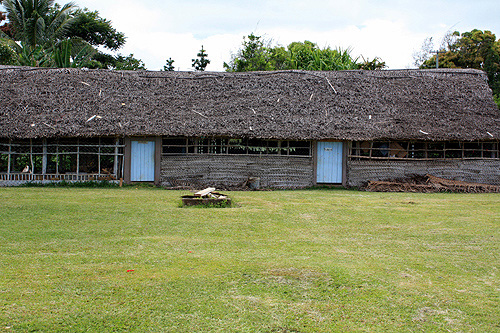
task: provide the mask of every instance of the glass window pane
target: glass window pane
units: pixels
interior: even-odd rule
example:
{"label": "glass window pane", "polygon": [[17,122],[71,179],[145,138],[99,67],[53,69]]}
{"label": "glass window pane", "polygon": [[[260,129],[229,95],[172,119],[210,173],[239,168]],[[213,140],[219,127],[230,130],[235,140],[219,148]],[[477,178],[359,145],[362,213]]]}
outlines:
{"label": "glass window pane", "polygon": [[100,140],[100,144],[101,146],[110,145],[115,145],[116,143],[116,138],[110,137],[101,137]]}
{"label": "glass window pane", "polygon": [[163,146],[163,154],[178,155],[182,155],[186,154],[186,146],[182,147],[168,146]]}
{"label": "glass window pane", "polygon": [[98,173],[98,167],[99,169],[98,160],[98,155],[96,154],[80,154],[79,157],[79,172],[82,173]]}
{"label": "glass window pane", "polygon": [[247,152],[247,150],[245,146],[241,145],[237,146],[236,145],[234,146],[229,146],[228,149],[228,154],[246,154]]}
{"label": "glass window pane", "polygon": [[80,153],[96,153],[96,155],[99,151],[99,146],[97,145],[80,145],[79,150]]}
{"label": "glass window pane", "polygon": [[246,154],[247,152],[247,140],[245,139],[239,139],[231,138],[230,140],[229,138],[227,142],[228,146],[228,154]]}
{"label": "glass window pane", "polygon": [[9,151],[9,146],[11,146],[7,143],[1,143],[0,141],[0,153],[8,153]]}
{"label": "glass window pane", "polygon": [[165,146],[172,146],[170,145],[179,146],[184,146],[188,143],[187,142],[186,138],[182,137],[164,137],[162,140],[162,144]]}
{"label": "glass window pane", "polygon": [[0,172],[5,173],[8,171],[8,154],[4,154],[0,153]]}
{"label": "glass window pane", "polygon": [[76,173],[77,165],[77,154],[59,154],[58,159],[59,164],[58,165],[58,169],[59,173]]}
{"label": "glass window pane", "polygon": [[53,174],[57,173],[57,169],[58,159],[59,161],[58,155],[52,154],[48,154],[47,157],[47,162],[46,173]]}
{"label": "glass window pane", "polygon": [[255,139],[249,139],[248,142],[248,154],[261,154],[265,152],[266,150],[267,143],[265,140]]}
{"label": "glass window pane", "polygon": [[100,166],[101,168],[100,173],[107,174],[113,174],[114,166],[114,161],[115,157],[111,155],[101,155],[100,158]]}
{"label": "glass window pane", "polygon": [[296,155],[305,156],[309,156],[310,154],[310,149],[308,148],[293,148],[293,150],[290,150],[290,155]]}
{"label": "glass window pane", "polygon": [[446,142],[445,145],[445,158],[462,158],[462,146],[460,142]]}
{"label": "glass window pane", "polygon": [[464,145],[464,157],[469,158],[481,157],[481,149],[482,151],[481,143],[475,142],[465,142]]}
{"label": "glass window pane", "polygon": [[31,163],[30,156],[27,154],[11,154],[11,172],[22,172],[27,166],[29,170],[31,170]]}
{"label": "glass window pane", "polygon": [[390,146],[389,142],[374,142],[373,145],[372,156],[375,157],[388,157],[389,155],[390,150]]}
{"label": "glass window pane", "polygon": [[100,153],[103,154],[114,154],[115,152],[115,147],[111,146],[101,146],[100,149]]}
{"label": "glass window pane", "polygon": [[444,158],[444,143],[438,142],[429,142],[427,146],[428,154],[427,158]]}
{"label": "glass window pane", "polygon": [[308,141],[290,141],[288,142],[289,150],[288,148],[289,154],[290,155],[294,155],[309,156],[310,154],[310,142]]}
{"label": "glass window pane", "polygon": [[425,151],[426,147],[425,143],[419,142],[411,142],[409,145],[409,153],[408,157],[411,158],[425,158],[426,156]]}
{"label": "glass window pane", "polygon": [[498,144],[494,142],[486,142],[484,143],[483,144],[483,157],[486,158],[498,158]]}
{"label": "glass window pane", "polygon": [[280,150],[279,145],[279,141],[275,140],[271,140],[267,142],[267,149],[266,153],[269,154],[273,155],[275,154],[279,154]]}
{"label": "glass window pane", "polygon": [[33,173],[40,174],[42,173],[43,159],[43,155],[33,155],[33,166],[34,168]]}

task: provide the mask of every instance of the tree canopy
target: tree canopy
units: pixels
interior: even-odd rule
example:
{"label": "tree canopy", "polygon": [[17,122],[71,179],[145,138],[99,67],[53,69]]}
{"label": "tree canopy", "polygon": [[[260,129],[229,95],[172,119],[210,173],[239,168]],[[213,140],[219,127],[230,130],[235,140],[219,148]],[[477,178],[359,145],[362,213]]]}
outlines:
{"label": "tree canopy", "polygon": [[173,71],[175,70],[175,66],[172,64],[176,61],[170,57],[170,58],[166,60],[166,64],[163,67],[163,71]]}
{"label": "tree canopy", "polygon": [[98,11],[90,11],[86,8],[84,9],[77,9],[72,15],[76,18],[66,32],[66,37],[78,37],[84,40],[88,43],[94,46],[103,46],[108,49],[115,51],[122,47],[125,43],[126,39],[123,33],[119,32],[111,26],[111,21],[100,17]]}
{"label": "tree canopy", "polygon": [[234,72],[255,71],[284,70],[294,69],[307,70],[337,70],[360,69],[381,69],[387,66],[378,57],[372,60],[364,59],[361,63],[358,57],[354,58],[351,54],[351,50],[338,48],[333,49],[329,47],[319,48],[317,44],[310,41],[298,42],[294,42],[285,47],[279,45],[275,46],[271,46],[271,42],[265,40],[261,37],[252,33],[243,39],[242,46],[229,63],[223,63],[226,71]]}
{"label": "tree canopy", "polygon": [[63,38],[66,31],[75,19],[71,14],[76,8],[71,2],[62,6],[55,6],[53,0],[4,0],[3,2],[7,12],[7,17],[12,27],[12,37],[27,46],[34,48],[37,46],[48,47]]}
{"label": "tree canopy", "polygon": [[242,46],[238,52],[234,55],[229,64],[227,63],[223,63],[226,70],[231,72],[260,71],[271,70],[276,69],[276,65],[271,63],[271,47],[267,45],[264,45],[264,42],[260,36],[256,36],[252,33],[245,38],[244,36]]}
{"label": "tree canopy", "polygon": [[197,59],[192,59],[192,67],[197,71],[204,71],[206,68],[209,63],[210,65],[210,60],[208,59],[208,55],[202,45],[200,50],[197,54]]}
{"label": "tree canopy", "polygon": [[31,66],[81,67],[119,69],[145,69],[144,63],[140,60],[134,58],[132,54],[128,56],[115,56],[99,51],[98,46],[115,52],[125,44],[126,39],[123,33],[119,32],[111,25],[111,21],[100,17],[98,12],[79,8],[72,3],[61,6],[52,0],[2,0],[3,4],[6,10],[5,14],[0,13],[0,22],[6,18],[9,22],[0,26],[0,64],[9,64]]}
{"label": "tree canopy", "polygon": [[[468,68],[481,69],[487,73],[489,85],[493,92],[495,100],[500,108],[500,38],[498,41],[495,35],[491,31],[474,29],[473,31],[461,33],[457,31],[447,34],[441,46],[438,61],[440,68]],[[434,68],[436,65],[436,55],[431,55],[428,53],[427,59],[423,58],[420,68]]]}
{"label": "tree canopy", "polygon": [[[0,12],[0,31],[8,36],[12,36],[13,32],[12,29],[12,25],[8,22],[7,21],[7,17],[5,13],[4,12]],[[0,5],[2,4],[2,0],[0,0]]]}

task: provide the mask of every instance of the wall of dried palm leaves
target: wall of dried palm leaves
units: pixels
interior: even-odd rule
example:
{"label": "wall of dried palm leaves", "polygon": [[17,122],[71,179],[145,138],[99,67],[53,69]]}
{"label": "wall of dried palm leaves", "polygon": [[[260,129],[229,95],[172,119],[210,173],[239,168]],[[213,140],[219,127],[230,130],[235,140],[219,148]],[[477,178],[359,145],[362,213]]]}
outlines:
{"label": "wall of dried palm leaves", "polygon": [[460,159],[451,159],[449,160],[349,160],[347,173],[348,185],[358,187],[369,181],[378,181],[405,178],[411,177],[415,175],[424,175],[428,174],[443,178],[462,181],[495,185],[500,185],[500,159],[472,159],[468,160]]}
{"label": "wall of dried palm leaves", "polygon": [[222,189],[242,188],[247,186],[249,181],[258,178],[260,187],[265,188],[302,188],[312,186],[314,177],[313,157],[298,157],[266,155],[187,155],[185,156],[162,156],[161,165],[161,185],[165,187],[192,187],[196,188],[209,187],[215,187]]}

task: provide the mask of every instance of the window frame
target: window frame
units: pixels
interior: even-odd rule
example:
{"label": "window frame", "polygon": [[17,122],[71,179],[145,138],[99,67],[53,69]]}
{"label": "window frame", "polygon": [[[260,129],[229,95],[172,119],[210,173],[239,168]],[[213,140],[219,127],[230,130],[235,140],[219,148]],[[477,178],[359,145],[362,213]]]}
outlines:
{"label": "window frame", "polygon": [[348,156],[350,160],[376,159],[385,160],[454,160],[499,159],[500,155],[500,146],[499,141],[431,141],[409,140],[375,140],[371,141],[354,141],[350,143]]}
{"label": "window frame", "polygon": [[170,137],[166,136],[162,138],[162,156],[173,156],[196,155],[202,154],[209,155],[259,155],[305,157],[312,157],[313,149],[312,141],[308,140],[281,140],[269,139],[247,138],[209,137]]}
{"label": "window frame", "polygon": [[[7,165],[0,164],[0,174],[55,175],[90,175],[99,177],[112,176],[118,179],[123,174],[124,154],[124,139],[119,137],[94,137],[90,138],[64,138],[30,139],[0,139],[0,159],[7,160]],[[92,172],[84,172],[84,159],[94,160]],[[17,165],[22,160],[23,169]],[[67,165],[63,166],[64,161]]]}

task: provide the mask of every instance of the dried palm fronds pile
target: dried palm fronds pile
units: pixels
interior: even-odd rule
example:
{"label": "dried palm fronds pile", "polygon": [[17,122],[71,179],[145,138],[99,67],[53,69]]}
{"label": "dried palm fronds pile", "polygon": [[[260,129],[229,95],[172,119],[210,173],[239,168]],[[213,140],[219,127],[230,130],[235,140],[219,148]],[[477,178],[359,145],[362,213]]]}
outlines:
{"label": "dried palm fronds pile", "polygon": [[426,176],[416,175],[409,178],[401,179],[397,179],[390,181],[369,181],[362,189],[367,191],[376,192],[408,192],[429,193],[442,192],[465,193],[500,193],[500,186],[445,179],[427,174]]}

